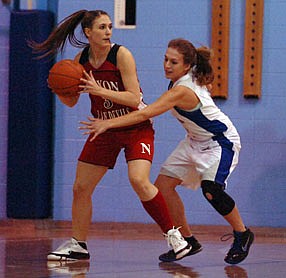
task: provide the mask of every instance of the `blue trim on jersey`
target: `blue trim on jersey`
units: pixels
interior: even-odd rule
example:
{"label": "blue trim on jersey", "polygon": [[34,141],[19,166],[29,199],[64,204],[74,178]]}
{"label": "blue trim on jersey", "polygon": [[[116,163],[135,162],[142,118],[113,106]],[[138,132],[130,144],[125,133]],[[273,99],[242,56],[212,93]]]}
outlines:
{"label": "blue trim on jersey", "polygon": [[178,107],[174,107],[175,110],[181,115],[185,117],[191,121],[195,123],[200,127],[211,133],[215,135],[220,134],[226,131],[227,130],[227,126],[223,123],[217,120],[210,120],[202,113],[200,109],[193,111],[188,111],[182,110]]}
{"label": "blue trim on jersey", "polygon": [[175,110],[182,116],[193,122],[200,127],[205,130],[213,134],[213,140],[218,141],[218,143],[222,146],[228,147],[231,148],[233,147],[233,143],[229,141],[229,139],[224,136],[224,132],[227,130],[227,126],[225,124],[218,120],[210,120],[202,113],[200,109],[193,111],[188,111],[182,110],[178,107],[174,107]]}
{"label": "blue trim on jersey", "polygon": [[182,110],[177,107],[173,108],[182,116],[193,122],[203,129],[215,135],[212,138],[213,140],[218,142],[222,149],[221,157],[220,162],[215,179],[215,183],[216,182],[220,184],[225,185],[225,181],[229,174],[230,168],[231,167],[234,155],[233,147],[233,143],[226,137],[225,137],[224,133],[227,129],[226,125],[218,120],[210,120],[202,113],[200,109],[193,111],[188,111]]}
{"label": "blue trim on jersey", "polygon": [[215,177],[215,182],[219,183],[220,184],[225,185],[225,181],[227,178],[229,174],[231,165],[232,165],[232,161],[234,156],[234,151],[231,149],[222,147],[221,159],[220,160],[219,166],[217,170],[217,173]]}

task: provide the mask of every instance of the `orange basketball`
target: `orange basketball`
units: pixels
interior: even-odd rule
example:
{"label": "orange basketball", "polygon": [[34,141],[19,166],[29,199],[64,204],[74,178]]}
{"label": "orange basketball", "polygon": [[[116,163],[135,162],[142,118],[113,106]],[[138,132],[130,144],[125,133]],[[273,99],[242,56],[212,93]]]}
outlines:
{"label": "orange basketball", "polygon": [[55,93],[62,96],[72,96],[77,94],[80,90],[79,86],[81,83],[80,78],[82,78],[84,69],[82,65],[79,63],[69,59],[64,59],[54,64],[52,68],[50,69],[48,79],[48,85],[51,90]]}

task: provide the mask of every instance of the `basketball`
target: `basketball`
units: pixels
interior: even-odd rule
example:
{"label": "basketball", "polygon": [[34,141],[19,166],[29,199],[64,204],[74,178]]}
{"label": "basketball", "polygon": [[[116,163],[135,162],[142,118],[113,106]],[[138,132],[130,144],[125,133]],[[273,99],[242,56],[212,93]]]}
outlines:
{"label": "basketball", "polygon": [[52,68],[50,69],[48,77],[48,86],[52,91],[58,95],[63,96],[72,96],[76,95],[80,90],[79,86],[81,83],[80,78],[82,78],[84,69],[82,65],[79,63],[69,59],[64,59],[54,64]]}

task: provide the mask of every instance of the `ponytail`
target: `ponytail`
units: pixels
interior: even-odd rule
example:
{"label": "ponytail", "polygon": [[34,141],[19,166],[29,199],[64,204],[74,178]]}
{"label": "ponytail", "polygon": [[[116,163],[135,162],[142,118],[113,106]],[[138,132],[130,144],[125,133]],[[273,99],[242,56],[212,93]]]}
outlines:
{"label": "ponytail", "polygon": [[213,69],[210,63],[213,53],[208,47],[203,46],[199,48],[197,48],[196,54],[197,60],[194,67],[193,66],[192,72],[196,80],[199,85],[206,85],[212,83],[214,79],[214,76]]}
{"label": "ponytail", "polygon": [[181,38],[171,40],[168,44],[168,48],[169,47],[176,49],[179,53],[183,55],[184,64],[190,65],[192,73],[195,78],[197,83],[202,86],[202,85],[206,85],[211,83],[214,79],[214,75],[212,67],[210,63],[210,60],[212,56],[212,51],[208,48],[204,46],[196,49],[193,44],[189,41]]}
{"label": "ponytail", "polygon": [[62,53],[68,40],[71,45],[78,48],[83,48],[89,44],[80,40],[75,36],[75,31],[80,23],[82,30],[84,34],[84,28],[92,28],[93,20],[101,15],[105,15],[110,16],[104,11],[100,10],[90,11],[84,10],[80,10],[63,19],[59,24],[52,32],[48,38],[43,42],[39,43],[32,41],[28,41],[28,45],[32,48],[35,53],[42,54],[37,58],[43,58],[49,56],[54,57],[58,52]]}

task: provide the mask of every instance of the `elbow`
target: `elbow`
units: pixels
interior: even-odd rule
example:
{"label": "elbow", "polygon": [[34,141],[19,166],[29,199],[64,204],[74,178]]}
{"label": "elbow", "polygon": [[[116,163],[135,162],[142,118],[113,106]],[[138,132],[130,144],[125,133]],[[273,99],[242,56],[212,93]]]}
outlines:
{"label": "elbow", "polygon": [[141,94],[134,99],[134,103],[133,107],[139,110],[140,110],[146,107],[146,104],[142,101],[143,99],[142,93],[139,93]]}
{"label": "elbow", "polygon": [[140,110],[141,100],[142,102],[142,97],[140,96],[138,97],[137,97],[133,100],[132,107]]}

